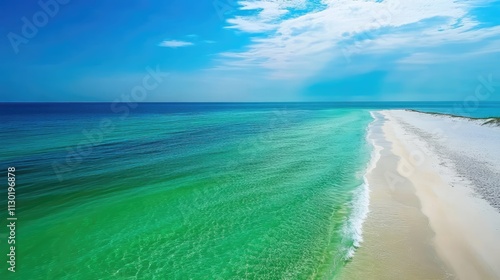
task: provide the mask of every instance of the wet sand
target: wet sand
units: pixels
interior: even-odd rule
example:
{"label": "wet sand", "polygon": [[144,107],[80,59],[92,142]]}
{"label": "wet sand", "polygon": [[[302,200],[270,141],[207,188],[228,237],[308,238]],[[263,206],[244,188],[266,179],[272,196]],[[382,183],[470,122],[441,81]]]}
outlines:
{"label": "wet sand", "polygon": [[[344,279],[500,279],[500,256],[500,214],[495,207],[496,185],[492,179],[485,180],[483,176],[493,177],[498,176],[497,169],[500,165],[487,149],[494,149],[494,137],[488,137],[500,131],[494,128],[484,128],[465,120],[452,120],[460,124],[452,131],[449,119],[414,112],[396,111],[383,111],[373,113],[377,120],[371,125],[369,138],[380,151],[380,156],[374,167],[366,174],[370,189],[370,211],[363,227],[364,241],[339,278]],[[467,165],[479,166],[479,172],[462,171],[459,166],[468,160]],[[470,143],[470,148],[462,143]]]}

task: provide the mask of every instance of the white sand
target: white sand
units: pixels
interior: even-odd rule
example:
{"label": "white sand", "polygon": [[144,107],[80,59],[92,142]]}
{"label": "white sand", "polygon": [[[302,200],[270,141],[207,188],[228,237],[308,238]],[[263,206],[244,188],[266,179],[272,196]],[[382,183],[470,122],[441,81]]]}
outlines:
{"label": "white sand", "polygon": [[500,127],[481,126],[481,121],[471,121],[464,118],[454,118],[407,111],[390,110],[375,112],[376,120],[370,127],[369,139],[376,148],[378,160],[366,175],[370,191],[370,209],[363,227],[363,242],[343,271],[341,279],[500,279]]}
{"label": "white sand", "polygon": [[[392,152],[400,158],[397,173],[410,180],[415,188],[416,194],[420,201],[422,213],[428,217],[430,226],[434,233],[434,243],[437,253],[459,279],[500,279],[500,215],[499,211],[500,167],[500,128],[481,126],[478,122],[457,118],[404,111],[382,111],[386,119],[383,129],[386,139],[392,143]],[[392,188],[398,188],[398,179],[390,180]]]}

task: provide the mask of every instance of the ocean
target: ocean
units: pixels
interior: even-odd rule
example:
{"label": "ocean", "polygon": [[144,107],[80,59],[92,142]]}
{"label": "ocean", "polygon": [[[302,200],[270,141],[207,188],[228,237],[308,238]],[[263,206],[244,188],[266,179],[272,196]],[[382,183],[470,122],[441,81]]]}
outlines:
{"label": "ocean", "polygon": [[[473,117],[500,116],[500,104],[490,103],[459,112],[452,103],[154,103],[132,104],[87,103],[1,103],[0,107],[1,173],[7,183],[7,167],[16,167],[16,274],[0,271],[0,279],[195,279],[332,279],[355,254],[356,247],[362,246],[362,222],[368,210],[368,187],[363,179],[372,155],[372,148],[366,139],[373,109],[408,108]],[[0,196],[0,208],[4,222],[7,217],[7,187]],[[0,251],[8,253],[8,243],[1,241]],[[0,237],[5,241],[8,233],[4,230]]]}

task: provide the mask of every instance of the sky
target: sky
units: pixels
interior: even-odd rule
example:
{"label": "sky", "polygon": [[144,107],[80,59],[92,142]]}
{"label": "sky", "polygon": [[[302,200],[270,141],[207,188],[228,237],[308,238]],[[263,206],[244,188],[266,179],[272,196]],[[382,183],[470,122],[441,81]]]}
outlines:
{"label": "sky", "polygon": [[152,102],[211,102],[328,101],[500,101],[500,1],[472,0],[248,0],[152,0],[148,1],[48,0],[32,1],[2,0],[0,4],[0,32],[2,36],[0,47],[0,101],[75,101],[108,102],[134,100]]}

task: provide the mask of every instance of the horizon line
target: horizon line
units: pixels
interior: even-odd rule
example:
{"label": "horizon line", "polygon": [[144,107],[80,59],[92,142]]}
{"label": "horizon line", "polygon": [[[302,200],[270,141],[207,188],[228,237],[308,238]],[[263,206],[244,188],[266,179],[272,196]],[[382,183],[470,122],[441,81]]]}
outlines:
{"label": "horizon line", "polygon": [[[262,104],[285,103],[465,103],[465,100],[454,100],[432,101],[420,101],[416,100],[408,101],[398,101],[392,100],[390,101],[161,101],[139,102],[126,102],[104,101],[0,101],[0,104],[62,104],[66,103],[81,104],[107,104],[111,103],[124,104],[130,103],[147,104],[216,104],[240,104],[244,103],[251,104]],[[477,104],[486,103],[500,103],[500,100],[492,100],[488,101],[478,101]]]}

